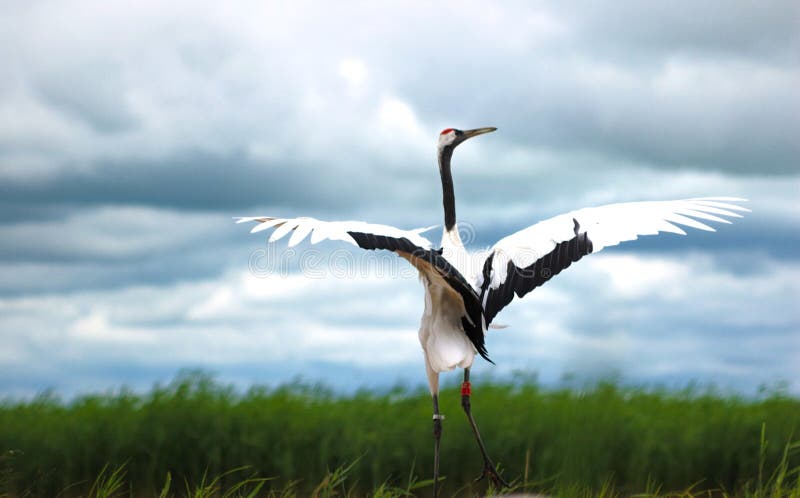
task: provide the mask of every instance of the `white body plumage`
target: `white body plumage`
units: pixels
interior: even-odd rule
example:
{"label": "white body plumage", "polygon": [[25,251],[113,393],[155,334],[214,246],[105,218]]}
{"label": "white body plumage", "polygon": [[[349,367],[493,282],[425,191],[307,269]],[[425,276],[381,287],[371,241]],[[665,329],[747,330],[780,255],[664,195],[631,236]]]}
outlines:
{"label": "white body plumage", "polygon": [[476,352],[475,347],[463,330],[461,318],[464,314],[464,307],[460,296],[445,286],[435,283],[423,276],[422,279],[425,290],[425,307],[419,330],[419,339],[424,353],[429,387],[432,393],[439,392],[439,373],[452,370],[456,368],[468,368],[472,365]]}

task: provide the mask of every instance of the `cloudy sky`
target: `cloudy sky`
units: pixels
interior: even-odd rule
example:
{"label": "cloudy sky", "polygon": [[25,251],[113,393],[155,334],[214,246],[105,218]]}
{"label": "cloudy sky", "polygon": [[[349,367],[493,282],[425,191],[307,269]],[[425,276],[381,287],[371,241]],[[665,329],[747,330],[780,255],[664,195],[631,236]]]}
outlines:
{"label": "cloudy sky", "polygon": [[744,392],[782,382],[800,394],[800,92],[800,3],[794,1],[624,2],[388,2],[111,2],[95,1],[0,3],[0,385],[0,396],[28,396],[49,387],[68,395],[126,384],[139,389],[171,378],[182,368],[202,368],[238,385],[283,383],[300,375],[341,388],[425,383],[417,332],[423,292],[414,274],[391,258],[343,253],[333,243],[287,252],[230,220],[237,215],[313,216],[324,219],[356,219],[413,228],[443,222],[434,142],[441,128],[495,126],[500,130],[460,147],[453,161],[459,216],[475,250],[485,247],[509,232],[575,208],[620,201],[723,195],[747,197],[753,214],[716,232],[652,237],[589,256],[502,313],[497,320],[511,328],[490,332],[488,347],[497,367],[478,361],[477,375],[505,377],[515,371],[535,372],[547,384],[612,375],[635,384],[683,385],[694,380]]}

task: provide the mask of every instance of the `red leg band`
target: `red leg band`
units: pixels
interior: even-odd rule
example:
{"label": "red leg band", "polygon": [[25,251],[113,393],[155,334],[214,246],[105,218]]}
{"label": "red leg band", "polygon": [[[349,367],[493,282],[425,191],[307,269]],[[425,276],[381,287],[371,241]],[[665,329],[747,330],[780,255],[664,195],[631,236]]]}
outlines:
{"label": "red leg band", "polygon": [[471,386],[470,382],[466,381],[462,383],[461,392],[462,396],[470,396],[471,394]]}

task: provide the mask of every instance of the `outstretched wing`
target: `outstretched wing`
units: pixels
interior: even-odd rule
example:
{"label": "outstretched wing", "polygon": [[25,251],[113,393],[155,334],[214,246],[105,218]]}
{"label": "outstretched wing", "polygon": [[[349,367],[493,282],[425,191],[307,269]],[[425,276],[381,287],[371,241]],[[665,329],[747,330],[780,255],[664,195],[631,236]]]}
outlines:
{"label": "outstretched wing", "polygon": [[[274,242],[292,233],[287,247],[294,247],[310,235],[310,243],[315,244],[324,240],[337,240],[368,249],[382,249],[395,250],[392,246],[396,245],[398,241],[404,239],[418,247],[425,249],[431,249],[431,242],[420,234],[434,227],[409,230],[402,230],[391,226],[354,221],[323,221],[308,217],[290,218],[266,217],[235,217],[236,223],[257,222],[251,233],[274,229],[268,242]],[[369,235],[372,243],[376,247],[363,247],[352,234],[362,234]]]}
{"label": "outstretched wing", "polygon": [[341,221],[329,222],[308,218],[243,217],[235,219],[237,223],[254,222],[259,223],[250,231],[254,233],[274,229],[268,242],[274,242],[292,233],[287,246],[292,247],[300,243],[310,235],[310,244],[315,244],[323,240],[336,240],[345,242],[367,250],[391,250],[411,263],[419,272],[438,285],[448,288],[462,300],[463,304],[462,324],[465,332],[480,354],[488,360],[484,339],[485,325],[478,295],[468,281],[437,251],[431,249],[432,243],[420,234],[433,227],[411,230],[402,230],[391,226],[353,221]]}
{"label": "outstretched wing", "polygon": [[514,296],[522,297],[589,253],[646,235],[655,235],[663,231],[686,235],[679,225],[709,231],[715,230],[699,220],[730,223],[725,217],[741,218],[740,212],[748,212],[749,209],[733,204],[746,199],[724,197],[680,200],[621,203],[577,210],[545,220],[502,239],[492,249],[484,264],[477,283],[487,323],[491,323],[498,312],[513,300]]}

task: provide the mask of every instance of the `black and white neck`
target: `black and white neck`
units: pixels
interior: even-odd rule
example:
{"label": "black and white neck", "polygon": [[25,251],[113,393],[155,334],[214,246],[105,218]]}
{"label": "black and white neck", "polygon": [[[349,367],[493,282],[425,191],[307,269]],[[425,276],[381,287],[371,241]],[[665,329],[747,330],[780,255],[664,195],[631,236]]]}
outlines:
{"label": "black and white neck", "polygon": [[455,198],[453,181],[451,169],[451,160],[455,146],[454,144],[447,144],[439,147],[438,161],[442,185],[445,231],[451,231],[456,229],[456,219]]}
{"label": "black and white neck", "polygon": [[461,241],[458,235],[456,216],[454,187],[451,169],[451,160],[455,147],[469,138],[497,130],[491,127],[463,131],[451,128],[447,128],[440,133],[438,145],[438,157],[439,167],[442,184],[443,204],[445,219],[444,238],[449,239],[457,245],[461,245]]}

